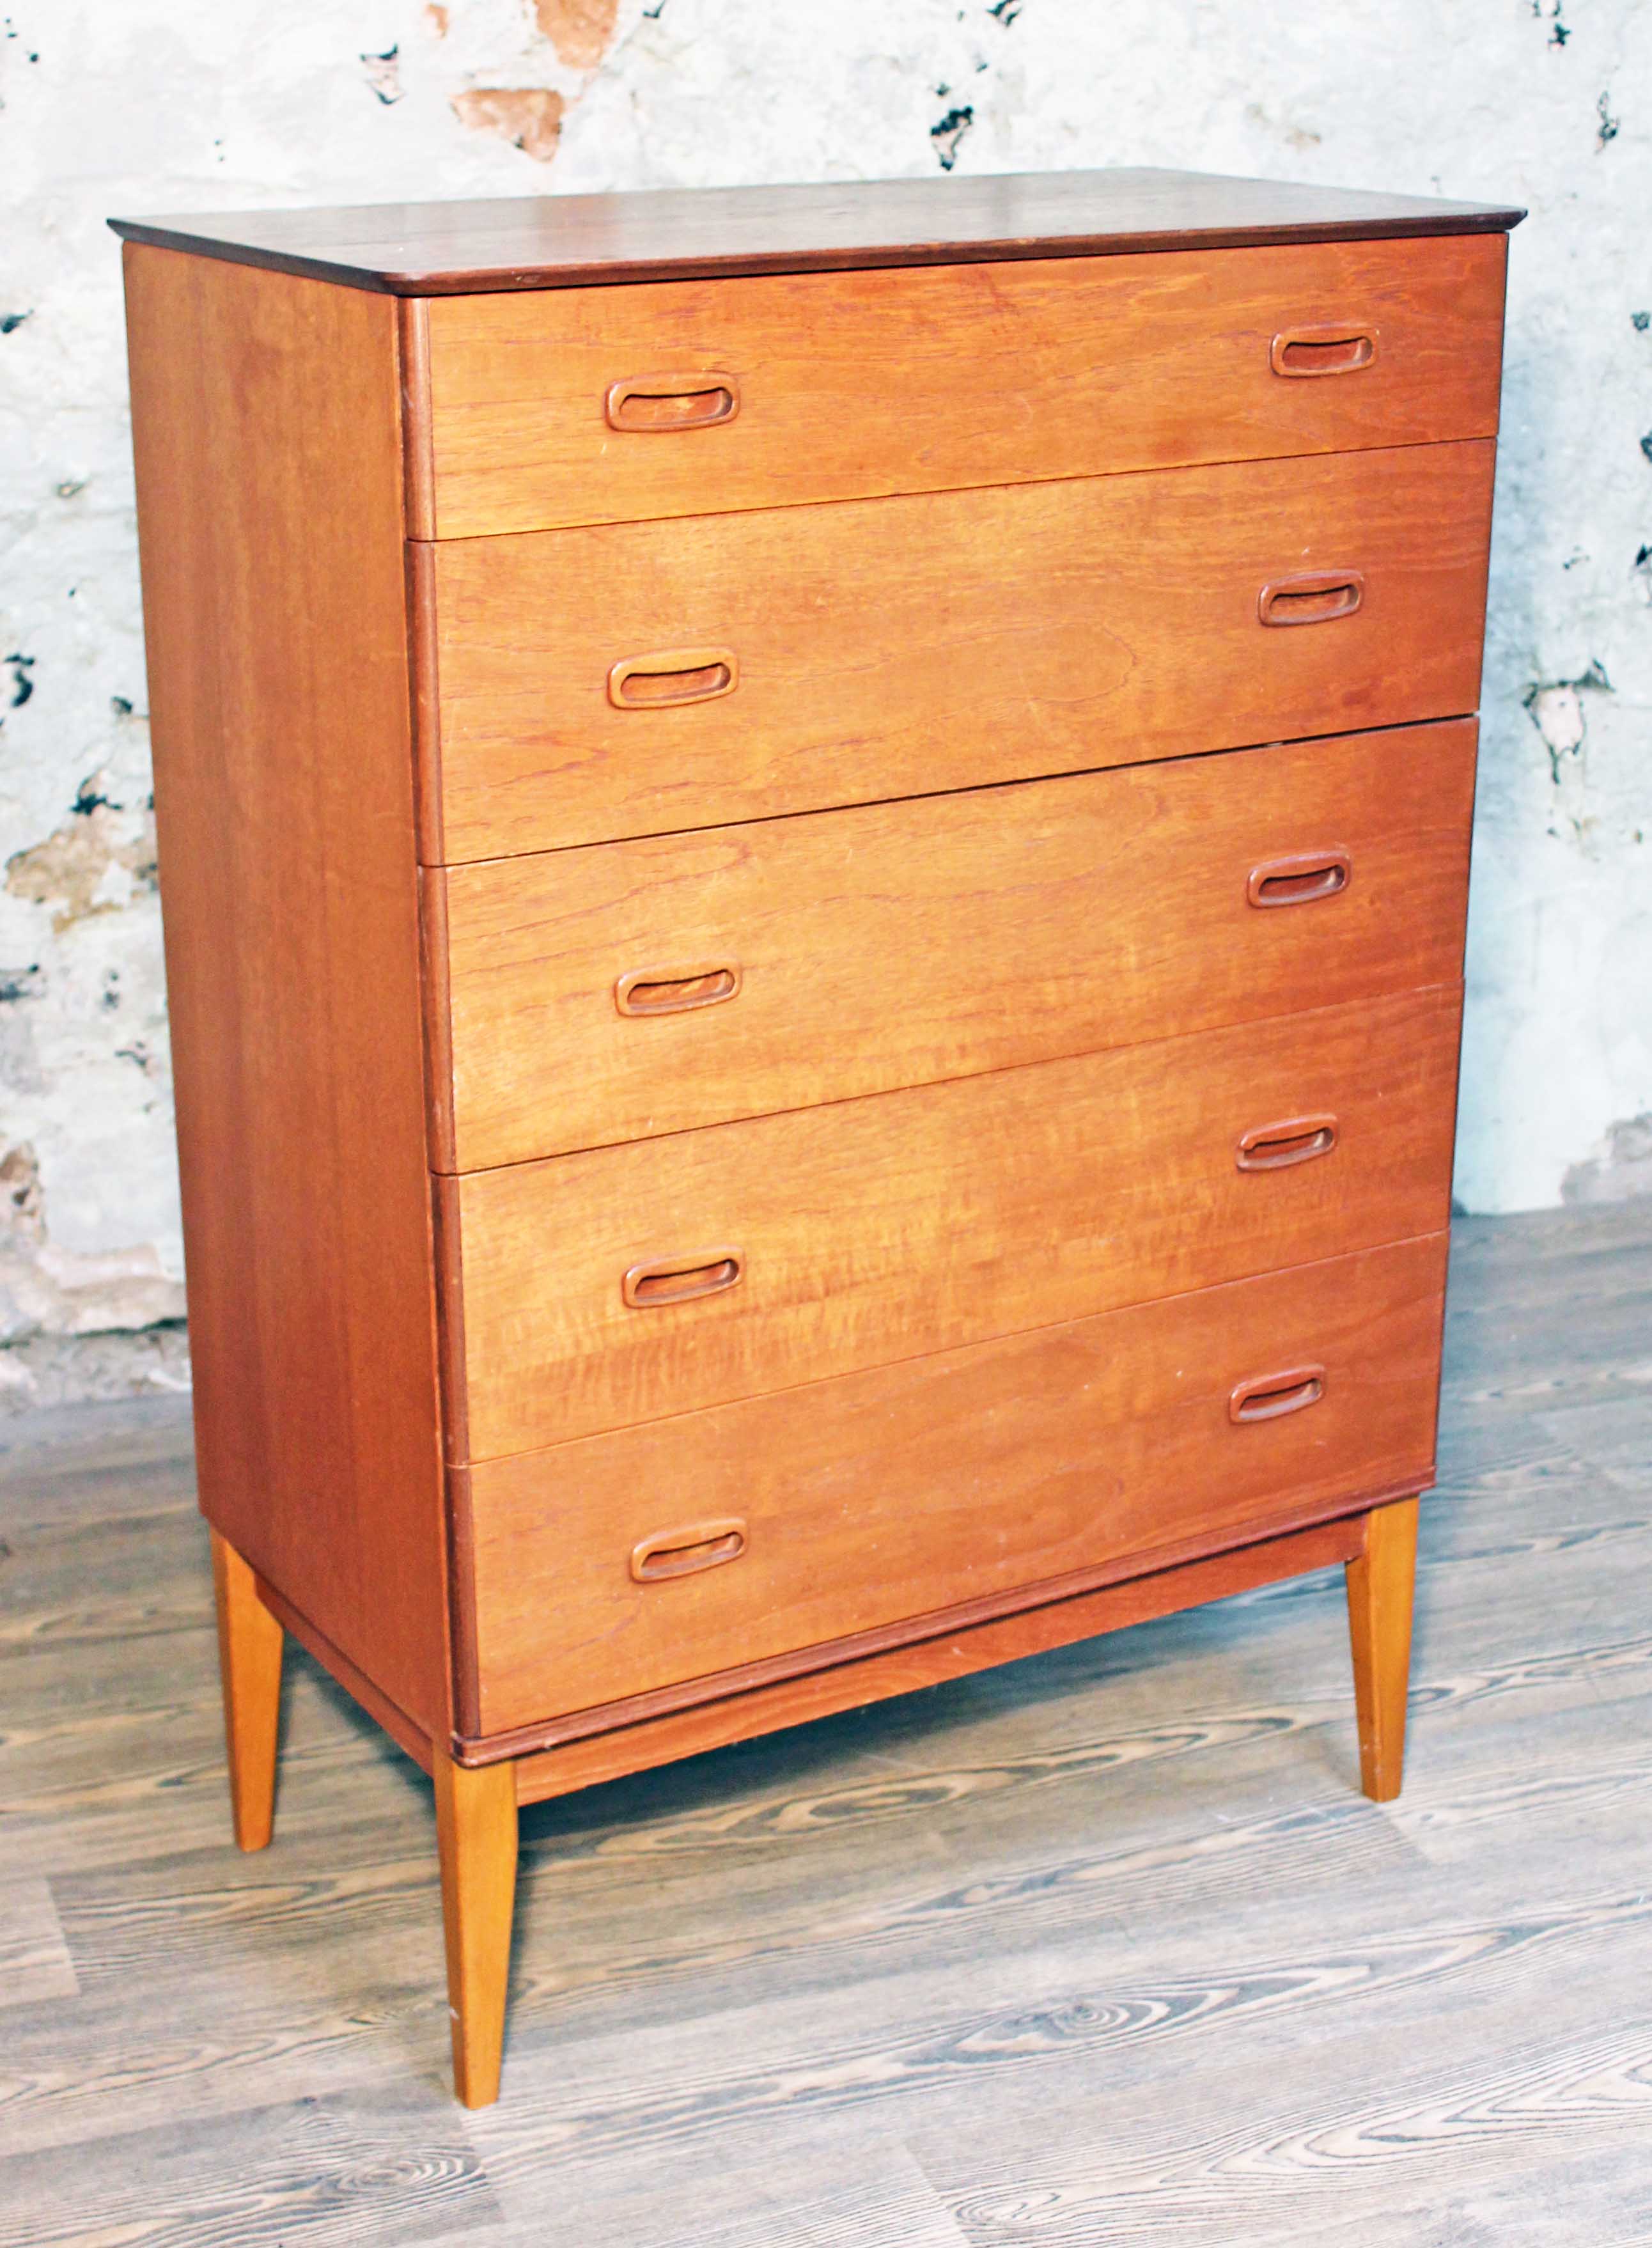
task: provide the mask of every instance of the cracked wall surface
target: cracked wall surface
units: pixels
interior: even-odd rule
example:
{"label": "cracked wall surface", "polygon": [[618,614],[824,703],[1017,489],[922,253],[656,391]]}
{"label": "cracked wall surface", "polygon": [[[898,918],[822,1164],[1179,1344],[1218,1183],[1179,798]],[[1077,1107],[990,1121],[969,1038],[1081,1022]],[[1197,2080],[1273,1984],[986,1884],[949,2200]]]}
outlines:
{"label": "cracked wall surface", "polygon": [[201,0],[22,0],[0,23],[0,180],[10,213],[0,284],[0,1341],[146,1327],[182,1310],[116,249],[105,215],[1146,162],[1529,203],[1513,245],[1457,1193],[1468,1209],[1496,1211],[1647,1189],[1652,1107],[1652,274],[1642,240],[1652,178],[1652,10],[1640,0],[1498,0],[1457,11],[1404,0],[1323,11],[1221,8],[1210,0],[319,0],[279,11]]}

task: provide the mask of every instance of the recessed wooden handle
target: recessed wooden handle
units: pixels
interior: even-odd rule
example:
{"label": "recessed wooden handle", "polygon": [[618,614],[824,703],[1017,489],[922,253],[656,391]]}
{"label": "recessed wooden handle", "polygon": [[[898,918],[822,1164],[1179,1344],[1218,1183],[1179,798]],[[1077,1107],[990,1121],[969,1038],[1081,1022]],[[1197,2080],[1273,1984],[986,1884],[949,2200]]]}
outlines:
{"label": "recessed wooden handle", "polygon": [[634,1545],[630,1556],[630,1574],[636,1582],[646,1583],[695,1573],[739,1559],[747,1547],[747,1526],[744,1519],[730,1518],[696,1524],[655,1533]]}
{"label": "recessed wooden handle", "polygon": [[743,1277],[744,1258],[737,1249],[717,1248],[678,1257],[660,1258],[631,1266],[623,1276],[622,1293],[625,1305],[634,1308],[653,1308],[681,1304],[725,1292],[737,1285]]}
{"label": "recessed wooden handle", "polygon": [[1273,1420],[1315,1404],[1324,1395],[1326,1370],[1320,1364],[1257,1378],[1237,1385],[1230,1395],[1230,1420],[1240,1425]]}
{"label": "recessed wooden handle", "polygon": [[1271,364],[1275,375],[1300,378],[1345,375],[1361,372],[1373,365],[1378,347],[1378,332],[1374,326],[1326,325],[1292,328],[1273,336],[1271,350]]}
{"label": "recessed wooden handle", "polygon": [[739,682],[738,657],[731,649],[715,648],[656,651],[618,661],[609,669],[607,687],[610,702],[620,709],[647,709],[709,701],[733,692]]}
{"label": "recessed wooden handle", "polygon": [[611,428],[622,433],[667,434],[720,426],[731,421],[739,412],[740,387],[737,376],[721,372],[677,372],[627,378],[610,385],[605,397],[605,417]]}
{"label": "recessed wooden handle", "polygon": [[1247,885],[1247,898],[1251,907],[1273,908],[1301,904],[1336,896],[1347,889],[1352,875],[1348,852],[1337,849],[1297,855],[1265,863],[1251,870]]}
{"label": "recessed wooden handle", "polygon": [[1258,616],[1263,626],[1276,627],[1315,624],[1353,615],[1363,603],[1364,578],[1357,570],[1306,574],[1272,582],[1263,587],[1258,596]]}
{"label": "recessed wooden handle", "polygon": [[1298,1118],[1261,1127],[1246,1133],[1237,1143],[1236,1167],[1245,1171],[1278,1170],[1326,1155],[1336,1147],[1339,1123],[1334,1114]]}
{"label": "recessed wooden handle", "polygon": [[617,1011],[627,1017],[659,1016],[709,1007],[738,996],[742,983],[742,970],[738,964],[720,963],[678,969],[652,969],[631,971],[619,978],[614,989]]}

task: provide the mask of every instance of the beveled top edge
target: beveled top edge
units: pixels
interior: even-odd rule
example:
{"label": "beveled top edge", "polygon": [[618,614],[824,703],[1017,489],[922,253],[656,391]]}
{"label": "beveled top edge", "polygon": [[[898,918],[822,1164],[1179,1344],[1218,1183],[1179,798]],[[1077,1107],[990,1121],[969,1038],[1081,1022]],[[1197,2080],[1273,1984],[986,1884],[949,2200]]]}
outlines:
{"label": "beveled top edge", "polygon": [[1525,215],[1518,209],[1159,169],[1119,169],[480,200],[108,221],[121,238],[396,295],[424,296],[869,267],[1278,244],[1299,242],[1508,231]]}

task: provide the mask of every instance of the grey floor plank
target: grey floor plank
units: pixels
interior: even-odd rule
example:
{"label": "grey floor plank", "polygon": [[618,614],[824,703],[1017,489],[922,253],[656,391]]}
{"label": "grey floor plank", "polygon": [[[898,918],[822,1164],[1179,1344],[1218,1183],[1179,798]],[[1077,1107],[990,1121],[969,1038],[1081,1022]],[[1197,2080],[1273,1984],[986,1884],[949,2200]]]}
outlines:
{"label": "grey floor plank", "polygon": [[538,1807],[527,1815],[504,2101],[471,2118],[449,2102],[429,1785],[305,1658],[291,1660],[277,1843],[253,1859],[228,1847],[209,1581],[180,1400],[12,1420],[0,1437],[0,2248],[423,2241],[491,2248],[1652,2248],[1652,1896],[1645,1869],[1652,1764],[1652,1205],[1463,1224],[1455,1244],[1437,1494],[1424,1507],[1408,1788],[1381,1810],[1358,1796],[1341,1586],[1333,1572]]}
{"label": "grey floor plank", "polygon": [[193,1508],[195,1493],[190,1401],[169,1396],[38,1410],[0,1417],[0,1537],[23,1524],[41,1520],[88,1524],[168,1506]]}
{"label": "grey floor plank", "polygon": [[1637,1395],[1614,1396],[1594,1402],[1548,1411],[1539,1416],[1542,1428],[1580,1458],[1635,1491],[1652,1498],[1652,1367],[1649,1367],[1646,1383]]}
{"label": "grey floor plank", "polygon": [[1114,2097],[1042,2108],[1038,2132],[1049,2152],[1032,2175],[1019,2174],[991,2142],[920,2136],[917,2155],[975,2248],[1130,2248],[1162,2242],[1176,2248],[1584,2248],[1645,2210],[1652,2114],[1652,2017],[1601,2031],[1550,2034],[1484,2050],[1472,2039],[1369,2036],[1272,2055],[1265,2083],[1242,2066],[1214,2071],[1201,2081],[1196,2106],[1171,2099],[1165,2081],[1121,2086]]}
{"label": "grey floor plank", "polygon": [[0,1885],[0,2009],[77,1997],[79,1984],[49,1883],[36,1877]]}
{"label": "grey floor plank", "polygon": [[[749,2145],[693,2146],[659,2162],[614,2166],[566,2162],[513,2198],[518,2214],[486,2237],[486,2248],[539,2248],[569,2240],[582,2248],[846,2248],[846,2244],[899,2243],[901,2248],[967,2248],[967,2238],[909,2150],[887,2131],[869,2133],[855,2121],[778,2117]],[[435,2248],[461,2248],[457,2238],[435,2244]]]}
{"label": "grey floor plank", "polygon": [[456,2112],[435,2093],[358,2094],[348,2101],[304,2099],[278,2107],[259,2106],[203,2122],[182,2114],[147,2132],[113,2135],[76,2146],[72,2162],[51,2154],[0,2157],[0,2248],[77,2248],[94,2241],[124,2248],[377,2248],[429,2240],[463,2225],[466,2236],[487,2243],[499,2223],[497,2204]]}

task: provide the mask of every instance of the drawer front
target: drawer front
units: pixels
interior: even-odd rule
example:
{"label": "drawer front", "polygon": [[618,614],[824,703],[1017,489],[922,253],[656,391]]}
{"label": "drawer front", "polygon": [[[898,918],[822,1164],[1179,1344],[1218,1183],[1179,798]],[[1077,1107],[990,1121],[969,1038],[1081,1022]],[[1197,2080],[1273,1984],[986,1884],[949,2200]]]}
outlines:
{"label": "drawer front", "polygon": [[451,297],[428,305],[433,532],[444,538],[1488,435],[1497,428],[1505,251],[1502,236],[1462,236],[832,273]]}
{"label": "drawer front", "polygon": [[430,912],[447,934],[453,1096],[442,1128],[446,1169],[475,1169],[1454,980],[1461,974],[1476,750],[1472,720],[1423,726],[428,872]]}
{"label": "drawer front", "polygon": [[466,1362],[449,1378],[453,1457],[487,1458],[1438,1230],[1448,1216],[1460,991],[1450,987],[1063,1060],[438,1182],[443,1233],[460,1269],[446,1279],[447,1332]]}
{"label": "drawer front", "polygon": [[1128,1559],[1231,1543],[1325,1515],[1362,1494],[1431,1480],[1446,1241],[1443,1234],[456,1471],[474,1544],[475,1731],[492,1733],[972,1602],[1008,1604],[1018,1587],[1081,1581]]}
{"label": "drawer front", "polygon": [[419,546],[422,728],[428,859],[459,861],[1137,762],[1244,744],[1463,715],[1477,705],[1493,447],[1484,441]]}

